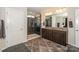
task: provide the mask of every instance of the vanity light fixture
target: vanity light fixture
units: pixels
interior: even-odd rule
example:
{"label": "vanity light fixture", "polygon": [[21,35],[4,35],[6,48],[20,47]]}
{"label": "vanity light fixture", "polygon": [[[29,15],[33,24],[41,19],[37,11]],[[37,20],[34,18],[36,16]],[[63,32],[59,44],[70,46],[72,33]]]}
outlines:
{"label": "vanity light fixture", "polygon": [[66,11],[66,8],[63,8],[56,10],[55,13],[61,13]]}
{"label": "vanity light fixture", "polygon": [[47,12],[49,13],[45,13],[45,17],[46,16],[54,14],[51,12]]}

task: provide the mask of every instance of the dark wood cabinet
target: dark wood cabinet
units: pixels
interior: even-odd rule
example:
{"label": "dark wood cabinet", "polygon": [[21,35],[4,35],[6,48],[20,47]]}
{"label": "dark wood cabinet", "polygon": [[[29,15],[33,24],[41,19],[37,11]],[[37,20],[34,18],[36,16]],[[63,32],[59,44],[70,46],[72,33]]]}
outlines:
{"label": "dark wood cabinet", "polygon": [[49,40],[53,40],[53,33],[51,32],[54,32],[48,29],[42,29],[42,37]]}
{"label": "dark wood cabinet", "polygon": [[62,45],[66,46],[66,31],[54,30],[42,28],[42,37],[46,39],[50,40]]}
{"label": "dark wood cabinet", "polygon": [[54,40],[53,41],[62,45],[66,45],[66,31],[63,31],[53,30],[53,36]]}

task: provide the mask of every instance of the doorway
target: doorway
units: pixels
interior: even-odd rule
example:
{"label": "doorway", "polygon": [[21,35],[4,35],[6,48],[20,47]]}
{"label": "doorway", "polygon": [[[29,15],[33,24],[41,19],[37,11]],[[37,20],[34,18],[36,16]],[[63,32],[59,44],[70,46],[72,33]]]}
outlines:
{"label": "doorway", "polygon": [[40,35],[40,29],[41,25],[39,24],[41,24],[40,19],[37,19],[39,18],[34,16],[34,18],[30,17],[27,17],[27,25],[28,29],[27,27],[28,31],[27,30],[29,36],[31,34],[36,34]]}
{"label": "doorway", "polygon": [[27,10],[28,14],[27,12],[27,39],[29,40],[34,39],[38,37],[40,37],[41,31],[41,15],[38,13],[31,11]]}

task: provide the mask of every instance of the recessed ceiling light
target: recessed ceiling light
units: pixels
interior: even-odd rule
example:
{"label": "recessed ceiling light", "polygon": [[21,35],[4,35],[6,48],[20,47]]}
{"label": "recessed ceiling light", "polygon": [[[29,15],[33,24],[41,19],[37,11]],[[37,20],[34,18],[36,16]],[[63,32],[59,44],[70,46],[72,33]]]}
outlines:
{"label": "recessed ceiling light", "polygon": [[35,18],[35,16],[31,15],[27,15],[27,17]]}

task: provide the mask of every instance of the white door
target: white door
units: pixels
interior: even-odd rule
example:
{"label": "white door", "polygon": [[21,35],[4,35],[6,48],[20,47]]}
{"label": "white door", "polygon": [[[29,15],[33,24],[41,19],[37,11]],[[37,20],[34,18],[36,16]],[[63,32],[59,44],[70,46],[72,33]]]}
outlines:
{"label": "white door", "polygon": [[79,47],[79,9],[76,9],[75,12],[75,43],[76,47]]}
{"label": "white door", "polygon": [[7,44],[6,44],[8,47],[11,46],[22,43],[26,41],[25,29],[24,25],[26,24],[24,24],[25,20],[25,10],[22,8],[6,8],[6,38]]}

